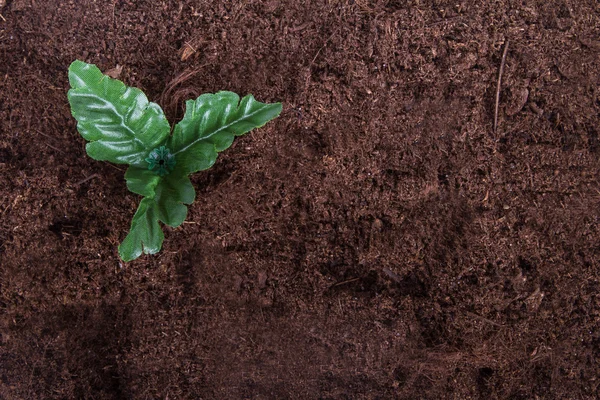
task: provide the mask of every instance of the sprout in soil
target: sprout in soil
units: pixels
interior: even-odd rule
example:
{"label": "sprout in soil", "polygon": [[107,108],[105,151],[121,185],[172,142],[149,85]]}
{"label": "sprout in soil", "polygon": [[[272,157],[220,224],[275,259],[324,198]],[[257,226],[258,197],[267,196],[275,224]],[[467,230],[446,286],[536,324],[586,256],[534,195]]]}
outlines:
{"label": "sprout in soil", "polygon": [[185,114],[170,135],[170,126],[160,106],[148,100],[143,92],[105,75],[94,65],[76,60],[69,66],[69,80],[71,88],[68,93],[72,114],[77,121],[77,130],[88,142],[86,146],[87,154],[93,159],[129,165],[125,175],[127,186],[130,191],[143,197],[134,216],[129,233],[119,247],[119,255],[125,262],[138,258],[142,253],[155,254],[161,249],[164,237],[159,221],[171,227],[176,227],[182,224],[187,214],[187,206],[195,200],[195,191],[188,176],[195,172],[208,169],[215,163],[218,153],[230,147],[235,137],[262,126],[279,115],[282,108],[280,103],[267,104],[256,101],[251,94],[241,99],[235,93],[224,91],[213,94],[203,94],[195,100],[187,100]]}

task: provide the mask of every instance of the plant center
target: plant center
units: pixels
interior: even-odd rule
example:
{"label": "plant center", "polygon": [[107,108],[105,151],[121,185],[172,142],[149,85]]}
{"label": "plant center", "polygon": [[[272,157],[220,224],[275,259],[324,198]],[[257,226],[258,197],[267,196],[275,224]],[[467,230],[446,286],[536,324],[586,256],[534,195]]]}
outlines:
{"label": "plant center", "polygon": [[175,157],[171,154],[169,149],[164,146],[160,146],[162,147],[157,148],[150,152],[149,156],[145,160],[148,164],[148,169],[154,172],[160,176],[164,176],[170,173],[173,169],[175,165]]}

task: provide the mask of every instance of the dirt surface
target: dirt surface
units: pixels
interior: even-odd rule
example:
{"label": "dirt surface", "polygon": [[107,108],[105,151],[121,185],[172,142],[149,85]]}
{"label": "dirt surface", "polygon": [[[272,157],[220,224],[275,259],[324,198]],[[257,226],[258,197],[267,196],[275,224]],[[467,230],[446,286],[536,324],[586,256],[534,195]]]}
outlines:
{"label": "dirt surface", "polygon": [[[595,399],[600,397],[600,163],[599,158],[600,6],[596,0],[482,1],[395,0],[243,1],[6,0],[0,6],[0,399]],[[198,195],[182,228],[166,229],[163,252],[125,264],[118,259],[117,245],[125,236],[140,198],[126,190],[122,167],[88,158],[67,103],[67,67],[75,58],[97,64],[104,72],[121,66],[120,80],[142,89],[165,109],[172,122],[183,116],[184,101],[207,91],[230,90],[266,102],[281,101],[285,107],[280,118],[236,141],[211,170],[192,176]],[[497,130],[493,129],[496,91],[502,55],[508,45],[501,86]]]}

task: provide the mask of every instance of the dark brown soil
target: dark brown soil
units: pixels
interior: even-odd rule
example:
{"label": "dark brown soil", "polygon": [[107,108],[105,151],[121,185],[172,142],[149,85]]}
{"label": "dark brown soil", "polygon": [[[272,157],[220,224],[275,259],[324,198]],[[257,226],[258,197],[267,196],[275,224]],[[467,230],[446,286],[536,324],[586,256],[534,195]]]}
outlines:
{"label": "dark brown soil", "polygon": [[[596,0],[478,1],[405,0],[275,1],[0,0],[0,107],[0,399],[597,399],[600,395],[600,5]],[[75,58],[97,64],[104,72],[122,65],[121,79],[161,104],[173,122],[182,116],[184,101],[207,91],[230,90],[267,102],[282,101],[282,117],[242,138],[221,156],[214,168],[192,177],[199,196],[182,228],[166,230],[163,252],[125,264],[118,261],[117,244],[125,237],[139,198],[126,190],[122,168],[88,158],[67,103],[67,67]],[[493,128],[496,90],[502,54],[508,44],[496,133]]]}

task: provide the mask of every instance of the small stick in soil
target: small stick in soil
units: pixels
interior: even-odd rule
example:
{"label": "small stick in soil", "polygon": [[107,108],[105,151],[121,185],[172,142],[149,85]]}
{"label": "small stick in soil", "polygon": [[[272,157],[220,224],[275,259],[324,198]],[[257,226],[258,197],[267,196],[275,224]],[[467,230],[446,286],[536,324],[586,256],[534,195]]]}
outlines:
{"label": "small stick in soil", "polygon": [[357,278],[353,278],[349,279],[336,283],[329,287],[329,289],[332,289],[337,287],[355,282],[360,280],[361,278],[359,277],[355,277]]}
{"label": "small stick in soil", "polygon": [[311,70],[311,69],[322,50],[326,47],[328,43],[338,31],[339,29],[338,27],[326,40],[321,48],[319,48],[309,65],[307,70],[309,71],[305,84],[307,88],[308,86],[312,75]]}
{"label": "small stick in soil", "polygon": [[120,168],[110,163],[108,163],[106,164],[117,170],[123,172],[123,169]]}
{"label": "small stick in soil", "polygon": [[498,76],[496,94],[495,102],[494,123],[494,135],[497,131],[498,118],[499,104],[500,96],[501,82],[505,64],[509,44],[509,40],[507,38],[502,57]]}
{"label": "small stick in soil", "polygon": [[[64,154],[64,151],[57,148],[53,146],[46,142],[45,143],[46,145],[52,149],[59,152]],[[51,137],[45,134],[39,130],[35,129],[34,129],[37,133],[47,138],[51,139]]]}
{"label": "small stick in soil", "polygon": [[75,183],[76,186],[78,186],[90,180],[99,176],[98,174],[93,174]]}
{"label": "small stick in soil", "polygon": [[466,311],[465,314],[471,317],[482,321],[498,327],[502,327],[502,325],[493,321],[489,319],[476,314],[468,311]]}
{"label": "small stick in soil", "polygon": [[47,144],[45,145],[52,149],[56,151],[64,154],[65,153],[61,150],[53,146],[48,143],[44,143]]}

